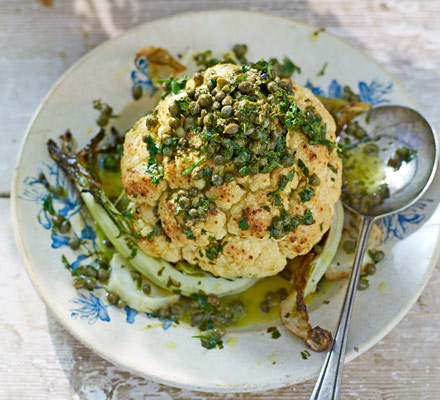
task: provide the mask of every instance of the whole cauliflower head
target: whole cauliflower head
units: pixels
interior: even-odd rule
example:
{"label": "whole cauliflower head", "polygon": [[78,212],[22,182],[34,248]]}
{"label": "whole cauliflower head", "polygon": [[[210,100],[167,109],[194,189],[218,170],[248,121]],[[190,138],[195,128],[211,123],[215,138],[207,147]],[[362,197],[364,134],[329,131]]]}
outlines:
{"label": "whole cauliflower head", "polygon": [[334,205],[341,195],[341,161],[337,154],[335,143],[335,122],[319,100],[307,89],[297,86],[294,82],[277,78],[267,62],[245,65],[220,64],[194,75],[191,79],[171,81],[167,86],[170,93],[164,97],[152,114],[140,119],[126,135],[121,165],[123,186],[132,203],[133,227],[137,233],[140,247],[147,253],[171,262],[185,261],[223,278],[244,277],[263,277],[276,274],[286,266],[287,260],[308,253],[330,227]]}

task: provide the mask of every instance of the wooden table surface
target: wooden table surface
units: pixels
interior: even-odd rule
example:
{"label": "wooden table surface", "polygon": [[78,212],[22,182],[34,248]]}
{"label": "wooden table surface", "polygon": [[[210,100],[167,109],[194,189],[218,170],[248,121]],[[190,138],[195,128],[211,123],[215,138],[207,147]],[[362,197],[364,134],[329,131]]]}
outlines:
{"label": "wooden table surface", "polygon": [[[401,82],[422,108],[425,114],[440,131],[440,0],[300,0],[296,1],[224,0],[147,0],[0,0],[0,147],[3,151],[0,166],[0,249],[2,256],[0,267],[0,399],[213,399],[217,398],[266,399],[307,399],[314,385],[313,381],[264,393],[225,395],[190,392],[169,387],[139,378],[109,364],[84,347],[59,325],[35,292],[25,272],[12,235],[9,198],[11,177],[18,148],[32,114],[46,92],[60,75],[79,58],[101,42],[137,24],[180,12],[221,8],[243,8],[293,17],[302,21],[323,27],[362,49],[382,64]],[[345,367],[342,388],[342,399],[440,399],[440,271],[437,266],[425,290],[405,319],[385,338],[369,351]]]}

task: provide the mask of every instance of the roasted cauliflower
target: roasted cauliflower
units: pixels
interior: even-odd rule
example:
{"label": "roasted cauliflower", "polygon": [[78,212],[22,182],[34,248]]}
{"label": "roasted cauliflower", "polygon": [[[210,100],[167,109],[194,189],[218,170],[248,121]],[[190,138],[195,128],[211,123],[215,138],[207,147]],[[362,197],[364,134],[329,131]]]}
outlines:
{"label": "roasted cauliflower", "polygon": [[342,168],[336,149],[335,123],[330,114],[309,89],[299,87],[292,81],[279,79],[268,63],[261,62],[245,65],[219,64],[187,79],[170,80],[164,88],[168,91],[152,114],[140,119],[126,135],[121,166],[123,187],[131,201],[132,224],[142,249],[149,254],[172,262],[185,261],[224,278],[243,277],[263,277],[276,274],[286,266],[287,260],[308,253],[330,227],[334,205],[340,196]]}

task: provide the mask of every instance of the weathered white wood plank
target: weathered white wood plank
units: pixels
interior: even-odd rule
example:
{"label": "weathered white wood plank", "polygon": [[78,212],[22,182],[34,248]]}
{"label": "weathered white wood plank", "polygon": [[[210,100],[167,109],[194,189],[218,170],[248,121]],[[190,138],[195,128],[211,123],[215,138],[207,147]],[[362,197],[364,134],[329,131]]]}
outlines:
{"label": "weathered white wood plank", "polygon": [[32,114],[46,92],[60,75],[75,61],[99,43],[137,24],[181,12],[221,8],[239,8],[264,11],[296,18],[305,22],[321,26],[365,50],[370,55],[380,62],[401,81],[422,107],[427,116],[440,128],[440,115],[436,112],[437,96],[440,90],[440,2],[433,0],[408,1],[390,0],[349,1],[343,0],[279,1],[249,0],[238,2],[234,0],[161,0],[146,1],[132,0],[55,0],[50,8],[35,0],[0,1],[0,122],[0,146],[4,152],[0,168],[0,195],[9,192],[12,170],[19,144]]}

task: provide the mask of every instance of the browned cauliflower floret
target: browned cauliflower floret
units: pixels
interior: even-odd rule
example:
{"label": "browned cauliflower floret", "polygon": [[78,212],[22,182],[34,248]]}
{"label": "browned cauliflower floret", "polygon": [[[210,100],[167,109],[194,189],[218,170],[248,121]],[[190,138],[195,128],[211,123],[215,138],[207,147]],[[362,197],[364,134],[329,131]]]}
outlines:
{"label": "browned cauliflower floret", "polygon": [[224,278],[274,275],[284,268],[288,259],[309,252],[329,228],[335,203],[340,198],[341,180],[341,161],[335,149],[335,122],[319,100],[307,89],[299,87],[293,82],[277,78],[265,62],[246,66],[222,64],[195,75],[187,81],[185,89],[165,97],[152,114],[140,119],[126,136],[121,166],[123,187],[132,202],[133,226],[138,233],[140,247],[148,253],[172,262],[184,260]]}

